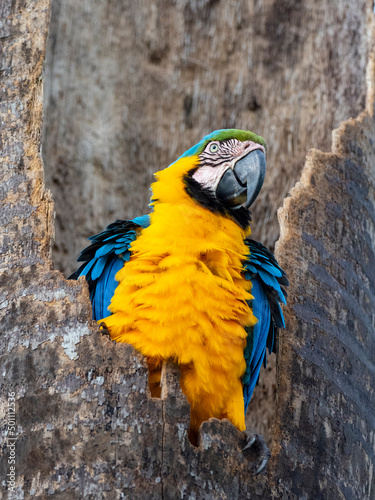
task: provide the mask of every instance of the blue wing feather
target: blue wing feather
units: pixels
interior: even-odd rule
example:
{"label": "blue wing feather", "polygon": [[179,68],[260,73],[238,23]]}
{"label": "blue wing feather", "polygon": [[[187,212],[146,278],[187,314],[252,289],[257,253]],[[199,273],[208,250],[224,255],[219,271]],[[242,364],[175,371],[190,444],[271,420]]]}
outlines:
{"label": "blue wing feather", "polygon": [[109,315],[108,308],[118,283],[115,278],[117,273],[123,266],[125,262],[129,260],[131,255],[130,248],[131,243],[137,238],[137,232],[141,228],[146,228],[150,223],[150,218],[148,214],[128,221],[123,221],[119,220],[109,226],[102,232],[89,238],[91,245],[84,249],[78,259],[79,262],[84,262],[80,268],[68,278],[77,280],[79,276],[86,276],[89,285],[90,293],[90,297],[93,309],[93,319],[99,320]]}
{"label": "blue wing feather", "polygon": [[108,256],[100,257],[95,256],[96,260],[97,259],[95,264],[91,272],[91,279],[94,281],[98,279],[102,273],[107,262]]}
{"label": "blue wing feather", "polygon": [[243,384],[244,403],[246,412],[254,389],[257,382],[262,364],[266,364],[267,347],[270,353],[274,351],[275,343],[275,336],[277,328],[285,327],[284,317],[279,302],[286,303],[286,293],[282,286],[288,286],[288,281],[284,272],[280,267],[272,254],[262,244],[246,238],[245,242],[249,249],[249,257],[244,263],[244,277],[252,282],[252,292],[253,298],[250,302],[254,315],[258,321],[253,327],[247,329],[247,343],[244,353],[246,364],[246,370],[242,380]]}
{"label": "blue wing feather", "polygon": [[97,281],[96,284],[95,294],[92,302],[94,319],[101,319],[109,315],[108,308],[118,283],[115,279],[115,274],[124,266],[124,259],[116,257],[111,259],[106,268],[106,272],[101,275]]}
{"label": "blue wing feather", "polygon": [[252,337],[252,341],[248,343],[249,351],[246,361],[247,367],[243,381],[244,392],[245,412],[246,412],[252,394],[259,377],[260,370],[266,353],[266,344],[271,322],[270,308],[266,296],[259,279],[255,278],[252,281],[252,294],[254,298],[252,302],[253,313],[258,320],[257,324],[253,327],[251,333]]}

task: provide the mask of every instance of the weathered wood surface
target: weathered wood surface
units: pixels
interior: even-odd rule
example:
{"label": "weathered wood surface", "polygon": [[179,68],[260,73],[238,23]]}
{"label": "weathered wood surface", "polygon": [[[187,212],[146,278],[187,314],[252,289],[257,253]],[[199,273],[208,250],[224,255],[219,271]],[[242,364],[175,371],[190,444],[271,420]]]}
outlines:
{"label": "weathered wood surface", "polygon": [[[227,422],[212,421],[204,424],[200,448],[193,448],[186,437],[190,410],[178,387],[178,370],[169,365],[164,371],[162,399],[150,399],[147,386],[147,369],[141,356],[128,346],[114,344],[101,334],[92,320],[87,288],[83,280],[68,283],[52,266],[50,250],[53,232],[52,201],[44,186],[40,149],[42,69],[49,12],[48,0],[21,2],[6,0],[0,5],[7,22],[2,24],[1,83],[1,207],[0,346],[1,400],[0,495],[4,498],[118,498],[141,499],[159,498],[254,499],[374,499],[374,417],[375,231],[374,167],[373,72],[368,71],[369,93],[367,111],[359,119],[346,122],[335,132],[332,153],[310,152],[300,181],[285,203],[280,215],[282,234],[276,251],[291,280],[287,318],[288,326],[280,339],[277,416],[274,432],[273,456],[266,474],[255,479],[251,475],[251,457],[242,453],[243,436]],[[17,428],[14,493],[6,480],[10,467],[8,393],[15,392]]]}
{"label": "weathered wood surface", "polygon": [[292,282],[286,318],[288,327],[280,339],[278,390],[279,397],[274,437],[278,451],[275,455],[277,474],[284,479],[278,491],[292,495],[279,498],[375,499],[375,363],[375,122],[368,113],[363,113],[358,119],[345,122],[334,132],[332,154],[312,150],[308,157],[300,180],[280,211],[281,237],[277,246],[277,253]]}

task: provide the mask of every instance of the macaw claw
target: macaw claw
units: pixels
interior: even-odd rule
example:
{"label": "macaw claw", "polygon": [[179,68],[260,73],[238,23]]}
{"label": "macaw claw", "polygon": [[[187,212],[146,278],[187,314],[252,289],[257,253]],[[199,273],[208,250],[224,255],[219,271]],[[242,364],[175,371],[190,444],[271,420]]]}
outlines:
{"label": "macaw claw", "polygon": [[260,464],[257,468],[253,475],[255,476],[261,473],[265,468],[271,456],[270,450],[268,448],[262,435],[247,431],[243,431],[247,442],[243,450],[244,451],[253,447],[259,452],[259,458]]}

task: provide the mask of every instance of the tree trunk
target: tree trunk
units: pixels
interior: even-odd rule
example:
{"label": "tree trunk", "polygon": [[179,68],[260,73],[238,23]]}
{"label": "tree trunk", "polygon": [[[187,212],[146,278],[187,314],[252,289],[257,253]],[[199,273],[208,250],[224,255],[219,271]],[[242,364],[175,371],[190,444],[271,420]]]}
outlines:
{"label": "tree trunk", "polygon": [[[0,466],[3,498],[27,497],[163,499],[190,498],[222,499],[375,499],[374,473],[375,301],[375,178],[374,67],[372,54],[367,73],[367,109],[357,118],[345,122],[334,132],[332,153],[310,152],[300,180],[280,211],[281,236],[276,254],[291,279],[286,328],[279,340],[276,417],[273,435],[272,459],[265,475],[251,476],[252,452],[242,452],[244,437],[229,422],[212,420],[202,425],[200,446],[194,448],[188,440],[189,406],[179,388],[177,368],[169,364],[163,368],[161,399],[149,397],[146,362],[129,345],[115,344],[100,333],[92,319],[86,280],[66,281],[60,272],[52,270],[51,243],[53,235],[52,200],[44,185],[43,168],[39,152],[42,115],[42,71],[49,18],[49,0],[2,1],[2,67],[1,134],[1,323],[0,351],[2,439]],[[185,105],[185,132],[180,136],[167,133],[181,123],[166,113],[168,91],[159,91],[161,132],[151,123],[143,130],[130,110],[121,130],[131,132],[120,154],[115,122],[109,128],[108,166],[94,160],[107,142],[90,134],[79,140],[68,129],[83,126],[74,110],[75,88],[59,87],[70,95],[64,112],[47,133],[54,107],[47,121],[46,147],[61,149],[57,156],[60,175],[63,155],[68,169],[78,168],[71,140],[88,152],[77,185],[97,169],[87,188],[85,203],[101,175],[103,185],[97,199],[106,200],[106,172],[112,169],[110,152],[125,160],[127,175],[133,175],[133,192],[145,164],[152,171],[151,159],[160,158],[159,169],[170,160],[212,126],[219,107],[208,94],[217,73],[220,88],[223,68],[232,63],[239,73],[227,72],[229,90],[234,81],[239,82],[242,65],[239,48],[248,35],[248,19],[239,7],[232,12],[225,2],[173,3],[177,18],[195,34],[190,38],[169,18],[165,19],[151,2],[140,9],[139,25],[126,22],[121,32],[109,28],[126,21],[134,3],[114,4],[108,10],[107,38],[100,31],[101,2],[94,17],[89,3],[70,4],[77,23],[89,20],[96,26],[96,38],[112,55],[110,41],[123,36],[136,47],[141,39],[148,49],[148,66],[140,65],[145,87],[135,78],[126,45],[117,45],[130,76],[122,91],[132,93],[135,102],[155,113],[156,75],[171,69],[165,58],[172,57],[174,36],[180,36],[184,58],[175,74],[175,91]],[[315,113],[319,131],[302,145],[319,144],[319,134],[327,133],[330,118],[336,125],[342,114],[361,107],[364,94],[364,59],[370,50],[365,41],[372,28],[369,7],[366,20],[359,5],[356,18],[350,5],[336,11],[329,3],[324,23],[337,16],[344,34],[336,35],[343,45],[330,50],[348,57],[339,63],[343,76],[330,91],[332,99],[321,103],[326,113]],[[97,110],[91,130],[106,130],[104,105],[97,94],[88,107],[76,100],[76,108]],[[229,117],[218,126],[240,125],[240,101],[247,93],[226,103]],[[95,72],[81,52],[81,65],[71,66],[70,84],[83,85],[80,72]],[[92,49],[84,30],[65,23],[66,39],[74,42],[75,37]],[[259,83],[264,121],[270,123],[274,94],[266,104],[266,89]],[[290,3],[290,18],[296,22],[293,12],[308,13],[310,22],[323,18],[300,3]],[[217,21],[234,28],[233,35],[210,35],[210,26]],[[66,201],[79,207],[84,204],[73,189],[64,192]],[[270,63],[275,62],[274,45],[267,45],[259,32],[255,43],[264,42]],[[285,89],[284,99],[296,104],[297,83],[293,91]],[[108,99],[115,109],[127,106],[119,95]],[[291,55],[302,50],[299,38],[288,46]],[[65,75],[64,68],[56,59],[48,69]],[[296,58],[288,75],[304,72]],[[279,37],[283,34],[282,8],[279,14],[280,30],[267,29]],[[343,91],[349,74],[355,79],[348,95]],[[333,80],[325,72],[320,76],[329,89]],[[114,212],[126,191],[110,202]],[[352,14],[362,28],[354,35],[356,23],[348,23]],[[299,111],[306,124],[313,111]],[[186,88],[178,83],[179,70],[187,82]],[[266,3],[256,2],[254,9],[266,11]],[[164,27],[165,37],[158,36],[158,22]],[[279,136],[277,149],[280,159],[283,142]],[[138,163],[137,154],[143,162],[135,172],[130,169]],[[147,200],[144,192],[134,210]],[[190,109],[183,93],[192,95]],[[149,31],[142,30],[145,19],[150,23]],[[224,66],[209,66],[210,58]],[[251,30],[265,29],[260,21]],[[219,48],[214,58],[210,44]],[[285,38],[297,33],[289,28]],[[85,8],[82,17],[74,9]],[[204,71],[205,79],[193,72]],[[323,66],[325,45],[320,54]],[[275,112],[276,125],[282,118]],[[64,239],[75,238],[67,231]],[[66,185],[73,187],[73,175]],[[96,86],[100,88],[100,69]],[[303,32],[312,47],[308,32]]]}

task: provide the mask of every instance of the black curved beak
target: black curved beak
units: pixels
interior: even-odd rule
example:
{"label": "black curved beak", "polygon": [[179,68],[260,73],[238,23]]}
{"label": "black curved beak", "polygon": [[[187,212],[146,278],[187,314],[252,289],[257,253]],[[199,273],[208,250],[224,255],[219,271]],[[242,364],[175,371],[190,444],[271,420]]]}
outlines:
{"label": "black curved beak", "polygon": [[265,155],[262,150],[257,149],[252,151],[245,156],[238,160],[233,169],[229,168],[223,175],[216,189],[216,196],[221,203],[232,208],[237,208],[243,204],[248,209],[255,200],[263,184],[266,170],[266,162]]}

